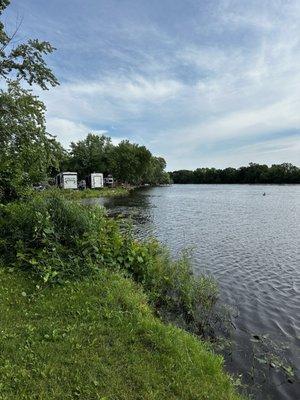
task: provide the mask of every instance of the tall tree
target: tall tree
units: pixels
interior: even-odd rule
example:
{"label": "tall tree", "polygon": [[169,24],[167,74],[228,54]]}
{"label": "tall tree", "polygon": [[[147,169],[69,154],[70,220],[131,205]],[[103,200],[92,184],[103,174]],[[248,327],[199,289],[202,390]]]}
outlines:
{"label": "tall tree", "polygon": [[70,157],[68,165],[68,168],[77,171],[80,177],[83,178],[87,175],[94,172],[101,172],[105,174],[109,172],[109,165],[110,155],[112,151],[113,147],[110,138],[104,135],[99,135],[90,133],[84,140],[79,141],[76,143],[71,143],[71,148]]}
{"label": "tall tree", "polygon": [[170,183],[170,178],[169,174],[165,171],[166,166],[166,162],[164,158],[160,157],[152,157],[150,162],[149,169],[147,172],[145,179],[145,182],[149,183],[153,185],[162,184],[166,184]]}
{"label": "tall tree", "polygon": [[147,181],[147,171],[148,171],[152,156],[150,151],[144,146],[139,146],[139,145],[130,143],[127,139],[118,144],[113,150],[111,154],[111,169],[115,178],[119,181],[137,185],[141,184],[143,181]]}
{"label": "tall tree", "polygon": [[[45,122],[45,106],[30,90],[26,90],[21,87],[21,82],[24,81],[30,85],[37,84],[43,89],[47,89],[49,84],[54,87],[58,83],[51,70],[47,66],[44,59],[45,55],[52,52],[54,48],[47,42],[40,42],[36,39],[14,46],[14,35],[8,35],[2,21],[0,21],[0,76],[3,87],[0,92],[0,199],[8,200],[18,196],[24,188],[46,177],[47,170],[56,164],[54,148],[58,149],[58,145],[53,136],[46,133]],[[9,0],[0,0],[0,17],[2,18],[3,12],[9,4]]]}

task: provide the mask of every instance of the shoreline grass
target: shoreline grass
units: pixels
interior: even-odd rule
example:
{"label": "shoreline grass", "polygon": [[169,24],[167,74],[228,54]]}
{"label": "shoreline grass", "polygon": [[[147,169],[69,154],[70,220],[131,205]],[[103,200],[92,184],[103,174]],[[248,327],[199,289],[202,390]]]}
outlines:
{"label": "shoreline grass", "polygon": [[44,192],[46,196],[55,195],[59,193],[65,198],[72,200],[90,198],[107,197],[105,198],[114,197],[122,197],[128,195],[131,189],[119,187],[114,188],[102,187],[104,188],[95,189],[75,190],[51,189]]}
{"label": "shoreline grass", "polygon": [[164,324],[154,316],[141,289],[129,279],[124,277],[119,273],[103,270],[96,278],[41,288],[24,273],[0,269],[0,323],[1,327],[0,346],[0,400],[59,400],[63,399],[102,400],[174,399],[189,400],[236,400],[241,399],[235,390],[232,378],[223,371],[223,361],[221,356],[213,354],[208,345],[190,334],[171,325]]}

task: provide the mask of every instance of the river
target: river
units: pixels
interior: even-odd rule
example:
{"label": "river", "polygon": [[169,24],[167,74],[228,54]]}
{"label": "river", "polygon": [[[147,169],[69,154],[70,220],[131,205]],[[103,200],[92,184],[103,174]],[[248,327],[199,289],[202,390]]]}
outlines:
{"label": "river", "polygon": [[[205,272],[212,275],[218,282],[222,301],[232,308],[234,328],[232,334],[232,347],[225,352],[226,368],[236,374],[243,374],[249,392],[257,399],[300,399],[299,372],[300,307],[300,185],[175,185],[167,187],[147,188],[134,191],[129,197],[95,200],[91,202],[100,202],[112,213],[132,217],[137,236],[142,237],[154,236],[169,247],[175,257],[185,248],[192,249],[194,274]],[[284,372],[283,365],[288,370],[291,365],[295,372],[295,377],[290,380]]]}

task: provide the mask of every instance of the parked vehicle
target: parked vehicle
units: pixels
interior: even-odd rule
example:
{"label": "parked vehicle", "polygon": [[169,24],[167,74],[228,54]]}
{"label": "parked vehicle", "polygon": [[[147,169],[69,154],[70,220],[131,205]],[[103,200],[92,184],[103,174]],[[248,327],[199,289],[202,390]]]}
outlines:
{"label": "parked vehicle", "polygon": [[87,186],[86,185],[86,179],[85,181],[84,179],[80,181],[78,185],[78,189],[81,190],[85,190]]}
{"label": "parked vehicle", "polygon": [[101,188],[104,186],[104,182],[103,175],[102,173],[92,173],[86,177],[86,183],[87,187],[92,189]]}
{"label": "parked vehicle", "polygon": [[33,189],[37,191],[43,191],[47,189],[47,186],[45,184],[41,183],[38,183],[33,185]]}
{"label": "parked vehicle", "polygon": [[114,180],[112,175],[110,173],[105,179],[104,177],[104,182],[105,186],[112,187],[114,186]]}
{"label": "parked vehicle", "polygon": [[62,172],[56,176],[56,185],[61,188],[64,189],[77,189],[77,173],[75,172]]}

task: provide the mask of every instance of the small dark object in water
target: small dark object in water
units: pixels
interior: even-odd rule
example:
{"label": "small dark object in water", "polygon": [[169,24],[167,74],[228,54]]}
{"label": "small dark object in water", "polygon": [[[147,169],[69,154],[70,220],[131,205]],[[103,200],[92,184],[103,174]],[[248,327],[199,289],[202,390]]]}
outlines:
{"label": "small dark object in water", "polygon": [[252,335],[255,340],[261,340],[261,337],[258,335],[254,335],[256,334]]}
{"label": "small dark object in water", "polygon": [[267,194],[264,192],[263,195],[264,196]]}

